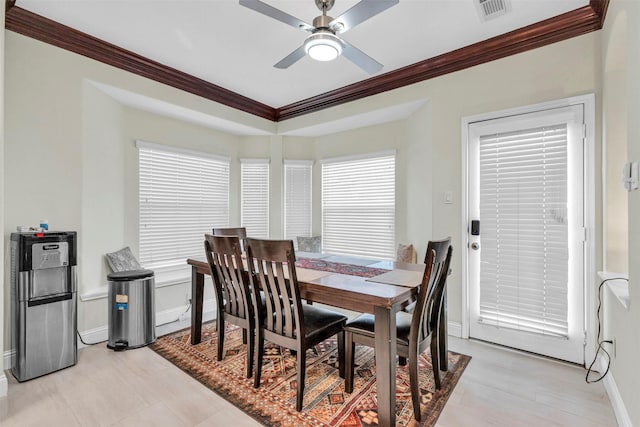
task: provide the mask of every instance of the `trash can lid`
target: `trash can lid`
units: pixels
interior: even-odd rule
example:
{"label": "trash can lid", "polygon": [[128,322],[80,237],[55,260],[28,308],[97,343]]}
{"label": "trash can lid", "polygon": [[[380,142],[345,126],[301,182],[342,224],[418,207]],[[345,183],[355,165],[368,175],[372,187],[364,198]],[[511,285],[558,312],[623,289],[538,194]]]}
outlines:
{"label": "trash can lid", "polygon": [[130,281],[144,278],[148,277],[152,277],[155,273],[151,270],[143,269],[137,270],[132,270],[117,272],[110,273],[106,278],[110,281]]}

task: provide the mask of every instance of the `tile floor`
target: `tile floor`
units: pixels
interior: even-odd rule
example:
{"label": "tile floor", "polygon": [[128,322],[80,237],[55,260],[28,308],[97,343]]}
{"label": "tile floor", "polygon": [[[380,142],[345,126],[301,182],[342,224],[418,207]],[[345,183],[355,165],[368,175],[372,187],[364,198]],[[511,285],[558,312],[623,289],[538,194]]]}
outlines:
{"label": "tile floor", "polygon": [[[146,347],[116,354],[103,343],[79,350],[79,360],[76,366],[20,384],[7,372],[9,383],[8,396],[0,398],[0,426],[5,427],[21,426],[219,426],[247,427],[259,424]],[[602,383],[587,385],[584,380],[585,371],[581,368],[524,354],[477,342],[450,338],[451,350],[468,354],[473,357],[438,421],[440,427],[481,426],[616,426],[615,417]],[[172,328],[188,326],[175,324]]]}

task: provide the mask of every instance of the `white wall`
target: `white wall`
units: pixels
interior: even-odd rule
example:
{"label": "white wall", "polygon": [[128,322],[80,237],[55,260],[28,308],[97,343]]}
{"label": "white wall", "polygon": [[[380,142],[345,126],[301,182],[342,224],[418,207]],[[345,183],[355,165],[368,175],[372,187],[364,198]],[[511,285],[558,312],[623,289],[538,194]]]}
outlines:
{"label": "white wall", "polygon": [[[82,152],[81,165],[82,178],[79,183],[81,188],[81,222],[78,237],[79,250],[78,255],[78,265],[81,266],[79,278],[79,295],[101,286],[106,286],[106,275],[110,272],[104,259],[104,253],[115,251],[123,247],[124,235],[124,198],[125,180],[123,154],[124,150],[124,107],[97,89],[90,82],[84,82],[82,89]],[[86,326],[81,330],[102,326],[102,321],[107,315],[107,305],[103,302],[99,305],[94,302],[78,304],[78,324]]]}
{"label": "white wall", "polygon": [[[17,49],[11,41],[13,33],[5,32],[6,37],[5,54],[5,102],[10,107],[5,110],[5,147],[4,176],[5,180],[4,229],[4,243],[8,242],[9,235],[17,225],[37,225],[40,218],[48,218],[51,229],[68,230],[79,230],[81,223],[82,171],[82,133],[80,124],[82,119],[82,85],[80,80],[73,85],[61,84],[65,79],[66,67],[59,66],[59,58],[52,49],[43,49],[34,56],[33,51]],[[5,259],[5,297],[9,294],[9,262]],[[9,322],[5,320],[5,348],[9,348]],[[9,314],[8,296],[5,300],[5,319]],[[73,64],[66,64],[73,69]]]}
{"label": "white wall", "polygon": [[621,182],[622,166],[626,161],[627,155],[627,70],[627,18],[625,13],[620,13],[617,4],[612,4],[607,15],[605,26],[602,32],[603,104],[603,187],[604,255],[603,267],[606,271],[627,273],[628,269],[628,222],[627,194]]}
{"label": "white wall", "polygon": [[[80,332],[105,327],[107,320],[106,300],[102,298],[84,301],[83,295],[105,288],[107,271],[104,254],[130,245],[136,254],[138,246],[138,159],[134,140],[138,139],[224,155],[236,158],[240,139],[235,135],[125,107],[93,83],[98,82],[191,109],[200,111],[267,131],[275,129],[274,124],[130,74],[11,32],[6,32],[7,41],[6,94],[7,104],[11,106],[5,115],[7,140],[3,170],[5,201],[3,208],[5,246],[16,225],[35,225],[42,218],[48,218],[51,229],[78,231],[79,292],[78,319]],[[184,306],[191,289],[186,281],[178,285],[160,288],[156,295],[156,310],[161,311]],[[8,260],[4,259],[4,286],[3,346],[9,349]],[[231,193],[232,217],[239,215],[238,191]],[[232,163],[232,176],[239,176],[239,167]],[[232,188],[240,188],[237,180],[232,182]]]}
{"label": "white wall", "polygon": [[[637,368],[637,361],[640,350],[640,341],[637,336],[640,323],[640,266],[638,262],[640,255],[640,225],[637,220],[640,216],[640,191],[621,192],[620,171],[625,161],[640,161],[640,128],[637,123],[640,116],[640,84],[638,80],[640,73],[640,2],[633,0],[612,0],[609,6],[605,26],[602,32],[602,76],[605,93],[603,108],[605,128],[607,166],[612,171],[606,175],[608,179],[606,201],[608,214],[607,223],[607,267],[611,270],[619,269],[625,272],[628,265],[630,301],[628,311],[605,289],[605,302],[603,320],[604,339],[615,338],[616,348],[611,367],[611,378],[605,378],[605,384],[622,400],[613,402],[621,425],[640,425],[640,401],[637,394],[640,384],[640,372]],[[628,229],[628,236],[620,235]],[[616,220],[622,223],[611,224]]]}
{"label": "white wall", "polygon": [[[637,368],[638,354],[640,354],[640,341],[638,334],[640,323],[640,256],[640,198],[640,191],[635,191],[629,195],[628,203],[629,207],[629,249],[630,307],[629,318],[625,319],[623,332],[620,336],[624,343],[620,350],[624,355],[624,360],[617,362],[615,377],[628,408],[632,425],[640,426],[640,401],[638,397],[638,390],[640,386],[640,372]],[[628,159],[640,162],[640,82],[638,78],[640,74],[640,2],[633,0],[626,0],[624,3],[628,13],[627,76],[628,86],[627,90],[628,138]]]}
{"label": "white wall", "polygon": [[[0,164],[4,165],[4,83],[0,88]],[[2,291],[0,294],[0,355],[4,354],[4,313],[5,301],[8,301],[7,292]],[[5,204],[4,197],[4,173],[0,173],[0,230],[4,230],[4,208]],[[4,30],[0,34],[0,82],[4,82],[4,61],[5,55],[4,38]],[[7,379],[3,371],[0,370],[0,397],[6,395],[8,386]],[[0,278],[4,278],[4,258],[6,241],[3,241],[0,247],[0,260],[3,260],[0,264]],[[3,7],[0,13],[0,22],[4,22],[5,18],[5,11]],[[9,285],[5,285],[2,289],[5,290]]]}
{"label": "white wall", "polygon": [[[420,243],[426,239],[452,236],[453,245],[452,274],[448,281],[448,304],[450,321],[461,323],[463,313],[461,265],[462,238],[461,215],[462,174],[461,165],[461,121],[463,117],[595,92],[598,104],[601,96],[599,76],[600,33],[591,33],[579,37],[440,77],[290,120],[279,124],[279,131],[288,132],[313,125],[315,121],[333,121],[345,116],[361,114],[369,110],[421,100],[428,100],[428,104],[402,125],[393,123],[365,130],[348,132],[316,139],[316,158],[349,152],[356,143],[363,149],[377,149],[385,144],[380,140],[396,138],[408,145],[407,164],[401,164],[407,171],[407,178],[406,211],[400,214],[400,218],[406,218],[405,235],[399,234],[399,238]],[[599,183],[596,190],[597,220],[595,237],[597,250],[597,269],[601,264],[601,197]],[[443,198],[445,190],[453,193],[453,204],[445,204]],[[601,158],[596,155],[596,171],[601,169]],[[596,141],[596,153],[600,153],[600,137]],[[419,256],[424,257],[424,242]],[[415,150],[420,152],[420,156],[414,157]],[[422,193],[427,194],[426,198],[420,199]],[[600,134],[598,121],[596,135]],[[422,226],[430,220],[431,226]]]}
{"label": "white wall", "polygon": [[[120,106],[97,91],[86,80],[96,81],[265,130],[276,130],[275,125],[202,99],[95,62],[7,31],[7,52],[6,73],[7,93],[5,177],[6,181],[5,240],[16,224],[34,224],[41,217],[47,217],[54,228],[77,229],[82,237],[80,251],[81,289],[87,289],[104,280],[105,272],[101,255],[126,244],[137,249],[137,160],[133,142],[137,138],[154,142],[180,145],[232,155],[232,194],[239,191],[238,157],[270,157],[272,162],[272,192],[271,233],[276,238],[283,232],[278,215],[281,205],[282,158],[315,159],[394,148],[398,150],[397,241],[417,244],[422,259],[427,239],[452,236],[454,245],[453,273],[449,281],[449,320],[461,322],[463,307],[461,284],[461,119],[466,116],[593,92],[599,93],[595,51],[599,49],[599,33],[593,33],[532,51],[283,122],[277,126],[282,132],[398,104],[416,101],[429,101],[408,119],[316,138],[284,137],[239,137]],[[105,300],[81,303],[81,331],[106,324]],[[187,285],[163,289],[158,306],[183,305]],[[316,162],[314,169],[314,232],[320,233],[319,166]],[[108,230],[93,230],[96,219],[109,223]],[[232,197],[233,218],[239,218],[239,200]],[[119,145],[105,151],[104,143],[120,137]],[[445,190],[453,193],[453,204],[442,203]],[[106,176],[113,180],[110,185],[103,182]],[[113,218],[104,213],[109,208]]]}
{"label": "white wall", "polygon": [[418,253],[418,262],[425,261],[427,242],[433,239],[442,239],[448,235],[433,231],[433,210],[434,204],[442,200],[442,195],[434,193],[433,188],[434,177],[432,173],[433,157],[433,129],[431,103],[428,103],[407,120],[407,140],[405,156],[406,160],[405,176],[406,192],[406,208],[398,212],[404,216],[398,219],[406,224],[404,237],[398,236],[398,243],[413,243]]}

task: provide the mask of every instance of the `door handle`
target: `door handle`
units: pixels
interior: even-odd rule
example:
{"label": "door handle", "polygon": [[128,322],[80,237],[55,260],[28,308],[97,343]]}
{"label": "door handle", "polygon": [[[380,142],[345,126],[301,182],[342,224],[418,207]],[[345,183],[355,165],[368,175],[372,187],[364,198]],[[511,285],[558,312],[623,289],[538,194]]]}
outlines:
{"label": "door handle", "polygon": [[479,250],[480,246],[480,244],[476,242],[474,242],[470,244],[471,249],[475,250]]}

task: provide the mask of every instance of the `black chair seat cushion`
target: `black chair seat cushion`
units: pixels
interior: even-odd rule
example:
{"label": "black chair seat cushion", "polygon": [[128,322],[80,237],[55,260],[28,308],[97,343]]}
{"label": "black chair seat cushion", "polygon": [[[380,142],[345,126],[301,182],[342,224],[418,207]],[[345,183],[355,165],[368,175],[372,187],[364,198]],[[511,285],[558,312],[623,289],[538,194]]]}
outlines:
{"label": "black chair seat cushion", "polygon": [[345,323],[348,318],[343,314],[316,306],[312,306],[304,304],[303,303],[302,308],[303,313],[307,339],[310,339],[319,332],[324,332],[325,329],[334,326],[339,327],[340,325]]}
{"label": "black chair seat cushion", "polygon": [[[362,314],[356,318],[347,322],[344,329],[350,331],[356,334],[373,337],[375,336],[375,317],[371,314]],[[404,312],[398,312],[396,315],[396,319],[397,341],[402,344],[409,345],[409,337],[412,319],[412,314]]]}

